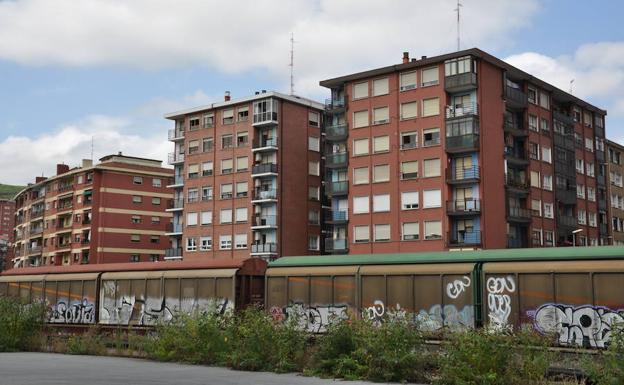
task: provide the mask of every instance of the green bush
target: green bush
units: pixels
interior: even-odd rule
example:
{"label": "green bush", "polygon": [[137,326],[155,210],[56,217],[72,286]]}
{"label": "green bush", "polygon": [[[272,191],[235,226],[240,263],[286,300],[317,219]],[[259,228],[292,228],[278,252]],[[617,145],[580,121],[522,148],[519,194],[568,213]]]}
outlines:
{"label": "green bush", "polygon": [[77,334],[70,336],[67,342],[67,353],[75,355],[105,355],[107,351],[105,342],[99,330],[95,327],[93,327],[83,334]]}
{"label": "green bush", "polygon": [[17,299],[6,297],[0,297],[0,351],[38,350],[42,331],[45,312],[44,306],[40,304],[26,304],[21,302]]}
{"label": "green bush", "polygon": [[619,385],[624,383],[624,330],[621,325],[617,325],[611,329],[610,342],[606,351],[602,352],[598,357],[586,357],[583,363],[583,367],[587,375],[593,384],[598,385]]}
{"label": "green bush", "polygon": [[544,383],[547,370],[554,357],[548,349],[550,340],[527,328],[514,333],[484,329],[461,332],[451,333],[443,343],[443,353],[440,358],[440,376],[435,383],[442,384],[473,385],[501,385],[534,384]]}

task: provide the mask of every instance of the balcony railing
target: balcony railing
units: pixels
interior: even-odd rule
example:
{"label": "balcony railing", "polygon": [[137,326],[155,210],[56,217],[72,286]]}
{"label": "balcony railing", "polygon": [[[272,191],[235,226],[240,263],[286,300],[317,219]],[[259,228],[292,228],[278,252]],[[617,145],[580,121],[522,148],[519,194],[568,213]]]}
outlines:
{"label": "balcony railing", "polygon": [[173,223],[168,223],[166,227],[166,232],[169,233],[182,233],[182,231],[183,225],[180,223],[175,224]]}
{"label": "balcony railing", "polygon": [[344,140],[347,136],[348,132],[346,124],[340,124],[336,125],[328,126],[325,131],[326,135],[326,139],[331,140]]}
{"label": "balcony railing", "polygon": [[446,206],[448,215],[462,215],[479,214],[481,210],[480,199],[469,198],[471,199],[456,200],[452,200],[448,201]]}
{"label": "balcony railing", "polygon": [[175,177],[174,175],[173,183],[171,184],[176,185],[183,185],[184,183],[184,176],[182,175],[176,175]]}
{"label": "balcony railing", "polygon": [[510,86],[505,86],[505,96],[507,103],[509,107],[521,108],[525,108],[527,106],[528,102],[527,94],[521,90]]}
{"label": "balcony railing", "polygon": [[608,234],[608,228],[606,223],[600,223],[598,227],[599,227],[599,233],[604,235]]}
{"label": "balcony railing", "polygon": [[253,118],[253,124],[272,123],[276,123],[278,119],[278,112],[266,111],[264,112],[254,113]]}
{"label": "balcony railing", "polygon": [[44,215],[44,210],[42,209],[40,210],[35,210],[31,211],[31,212],[30,216],[31,220],[34,219],[38,218]]}
{"label": "balcony railing", "polygon": [[561,201],[562,203],[567,204],[575,204],[577,200],[576,190],[570,189],[561,188],[557,188],[555,192],[556,199]]}
{"label": "balcony railing", "polygon": [[252,175],[270,173],[277,173],[278,171],[278,165],[273,163],[266,163],[262,164],[258,164],[253,166],[252,169]]}
{"label": "balcony railing", "polygon": [[529,133],[527,128],[519,122],[515,122],[507,120],[504,120],[503,125],[503,130],[515,136],[521,137],[528,136]]}
{"label": "balcony railing", "polygon": [[478,115],[478,103],[466,103],[460,106],[446,106],[446,119],[458,118],[471,116]]}
{"label": "balcony railing", "polygon": [[329,210],[325,212],[325,221],[330,222],[338,222],[347,221],[348,215],[348,211],[346,210]]}
{"label": "balcony railing", "polygon": [[473,133],[469,134],[454,136],[447,136],[445,141],[446,147],[446,151],[451,153],[456,152],[475,151],[479,149],[479,134]]}
{"label": "balcony railing", "polygon": [[347,239],[343,238],[326,238],[325,241],[325,251],[328,252],[343,252],[347,251]]}
{"label": "balcony railing", "polygon": [[341,108],[345,106],[345,101],[344,97],[341,97],[337,98],[325,99],[325,108],[329,110],[339,108]]}
{"label": "balcony railing", "polygon": [[277,248],[277,243],[260,243],[256,244],[252,244],[251,247],[251,252],[252,254],[269,253],[277,253],[278,247]]}
{"label": "balcony railing", "polygon": [[445,78],[445,90],[450,93],[463,91],[476,88],[477,86],[477,75],[472,72],[468,72],[459,74],[447,76]]}
{"label": "balcony railing", "polygon": [[41,234],[43,231],[43,227],[38,227],[36,228],[32,228],[30,229],[30,233],[31,237],[33,235]]}
{"label": "balcony railing", "polygon": [[508,187],[519,189],[528,190],[529,188],[529,184],[527,179],[523,177],[515,176],[517,175],[506,174],[505,179],[505,185]]}
{"label": "balcony railing", "polygon": [[475,230],[471,231],[450,231],[447,238],[450,246],[454,246],[475,245],[481,244],[481,234],[480,230]]}
{"label": "balcony railing", "polygon": [[532,214],[531,210],[525,208],[519,207],[513,207],[513,206],[508,208],[508,220],[512,220],[531,221]]}
{"label": "balcony railing", "polygon": [[254,216],[253,219],[252,226],[259,227],[273,227],[277,225],[277,216],[275,215],[261,215],[259,216]]}
{"label": "balcony railing", "polygon": [[573,216],[561,215],[557,215],[557,224],[558,226],[577,227],[577,218]]}
{"label": "balcony railing", "polygon": [[58,192],[62,192],[70,190],[74,187],[73,186],[72,184],[68,184],[66,185],[59,185],[58,190]]}
{"label": "balcony railing", "polygon": [[336,167],[345,166],[347,162],[348,156],[347,152],[341,152],[339,153],[334,153],[326,155],[326,159],[325,166],[330,167]]}
{"label": "balcony railing", "polygon": [[566,113],[554,110],[553,111],[553,119],[554,119],[564,124],[569,126],[573,126],[575,124],[574,119],[573,117],[566,114]]}
{"label": "balcony railing", "polygon": [[184,207],[184,198],[176,198],[168,201],[168,209],[179,209]]}
{"label": "balcony railing", "polygon": [[554,145],[560,147],[570,150],[574,151],[575,149],[575,144],[574,139],[572,135],[567,135],[559,133],[555,133],[554,136]]}
{"label": "balcony railing", "polygon": [[595,152],[596,160],[600,163],[604,163],[605,161],[605,152],[601,150],[596,150]]}
{"label": "balcony railing", "polygon": [[598,208],[599,210],[606,211],[607,207],[607,203],[606,200],[601,198],[602,199],[598,199]]}
{"label": "balcony railing", "polygon": [[528,152],[526,149],[522,149],[510,147],[505,147],[504,154],[506,159],[510,162],[518,164],[528,164],[529,162]]}
{"label": "balcony railing", "polygon": [[507,247],[510,248],[524,248],[528,247],[528,244],[526,240],[521,238],[513,237],[508,237],[507,240]]}
{"label": "balcony railing", "polygon": [[260,200],[277,199],[277,189],[268,189],[256,188],[254,192],[253,200]]}
{"label": "balcony railing", "polygon": [[458,168],[455,166],[446,169],[446,178],[448,183],[472,183],[480,179],[480,166],[474,165],[466,168]]}
{"label": "balcony railing", "polygon": [[89,217],[83,217],[82,222],[82,224],[90,224],[91,222],[91,218]]}
{"label": "balcony railing", "polygon": [[182,248],[170,248],[165,250],[165,258],[169,259],[170,258],[180,258],[183,256],[183,252]]}
{"label": "balcony railing", "polygon": [[28,254],[30,254],[41,253],[42,249],[42,246],[33,246],[28,248]]}
{"label": "balcony railing", "polygon": [[338,181],[336,182],[329,182],[327,185],[327,193],[331,195],[343,195],[348,193],[349,182],[347,181]]}
{"label": "balcony railing", "polygon": [[168,164],[172,165],[175,164],[182,162],[184,162],[184,154],[182,153],[169,153],[168,156]]}
{"label": "balcony railing", "polygon": [[171,141],[184,138],[184,130],[176,129],[170,129],[168,132],[168,139]]}
{"label": "balcony railing", "polygon": [[264,139],[260,138],[256,138],[253,142],[253,149],[266,148],[277,148],[278,146],[278,138],[270,138]]}
{"label": "balcony railing", "polygon": [[89,242],[92,241],[88,238],[84,238],[84,236],[81,240],[81,244],[83,245],[87,245],[91,243]]}

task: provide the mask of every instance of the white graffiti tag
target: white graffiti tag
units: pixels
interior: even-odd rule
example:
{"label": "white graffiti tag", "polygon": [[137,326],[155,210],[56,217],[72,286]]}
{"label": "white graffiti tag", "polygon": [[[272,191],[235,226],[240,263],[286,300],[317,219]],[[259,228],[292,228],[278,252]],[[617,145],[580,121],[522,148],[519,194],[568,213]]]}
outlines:
{"label": "white graffiti tag", "polygon": [[85,298],[81,301],[76,301],[68,305],[65,301],[59,301],[56,305],[52,306],[48,318],[48,322],[53,323],[94,323],[95,319],[95,311],[94,304],[90,302]]}
{"label": "white graffiti tag", "polygon": [[515,282],[513,276],[508,276],[506,277],[492,277],[488,278],[486,285],[488,296],[488,315],[490,323],[490,327],[494,329],[501,329],[508,326],[508,319],[512,309],[511,302],[511,298],[509,294],[515,292]]}
{"label": "white graffiti tag", "polygon": [[447,296],[452,299],[455,299],[459,297],[459,295],[466,291],[466,289],[471,285],[471,280],[469,276],[465,276],[460,279],[455,280],[452,282],[447,284],[446,289]]}
{"label": "white graffiti tag", "polygon": [[348,319],[347,305],[327,306],[312,306],[308,307],[297,302],[283,308],[275,306],[270,309],[270,314],[274,320],[282,322],[291,319],[297,320],[299,329],[314,333],[321,333],[326,332],[328,326],[333,322],[342,321]]}
{"label": "white graffiti tag", "polygon": [[398,302],[394,308],[390,307],[386,307],[383,301],[379,300],[375,300],[372,306],[367,307],[362,310],[362,318],[372,321],[376,325],[380,325],[386,321],[400,321],[407,320],[407,312]]}

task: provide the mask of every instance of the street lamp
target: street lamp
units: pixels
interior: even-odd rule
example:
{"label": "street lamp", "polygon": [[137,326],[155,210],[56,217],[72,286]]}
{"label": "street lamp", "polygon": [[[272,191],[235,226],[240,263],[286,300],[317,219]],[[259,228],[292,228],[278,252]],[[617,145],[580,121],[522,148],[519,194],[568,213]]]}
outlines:
{"label": "street lamp", "polygon": [[576,234],[581,232],[584,230],[582,229],[577,229],[572,231],[573,243],[573,247],[576,247],[576,243],[575,236]]}

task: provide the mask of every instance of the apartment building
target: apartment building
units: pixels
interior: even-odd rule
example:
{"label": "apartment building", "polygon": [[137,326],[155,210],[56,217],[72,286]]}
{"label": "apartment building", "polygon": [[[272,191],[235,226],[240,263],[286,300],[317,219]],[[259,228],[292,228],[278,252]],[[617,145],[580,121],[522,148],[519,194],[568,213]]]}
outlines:
{"label": "apartment building", "polygon": [[478,49],[469,49],[431,58],[410,59],[406,51],[400,64],[325,80],[319,83],[331,91],[331,99],[327,99],[323,149],[326,158],[324,172],[326,217],[324,253],[371,253],[488,248],[557,246],[609,244],[605,158],[605,138],[604,111]]}
{"label": "apartment building", "polygon": [[11,200],[5,199],[0,199],[0,239],[10,242],[12,241],[13,230],[14,224],[14,220],[15,202]]}
{"label": "apartment building", "polygon": [[320,151],[323,105],[300,97],[263,91],[251,96],[233,100],[227,92],[224,101],[164,115],[168,119],[173,120],[175,125],[169,132],[169,140],[174,143],[174,152],[169,155],[169,163],[175,167],[173,205],[167,210],[173,214],[173,223],[168,233],[172,238],[172,247],[166,254],[167,259],[186,259],[252,257],[271,259],[291,255],[319,254],[321,245],[321,155]]}
{"label": "apartment building", "polygon": [[607,139],[608,166],[609,186],[610,205],[609,216],[611,223],[611,228],[613,240],[613,244],[618,245],[624,245],[624,186],[623,182],[624,168],[624,146]]}
{"label": "apartment building", "polygon": [[45,265],[61,265],[151,261],[163,260],[166,249],[170,248],[170,240],[165,234],[166,227],[171,221],[172,215],[164,210],[173,197],[171,189],[167,188],[173,178],[173,170],[161,167],[161,161],[127,156],[120,154],[102,157],[99,164],[93,165],[91,160],[83,160],[81,167],[71,168],[63,164],[57,165],[55,176],[49,178],[37,177],[35,182],[19,192],[15,198],[16,205],[14,234],[15,238],[13,260],[9,267],[23,267]]}

